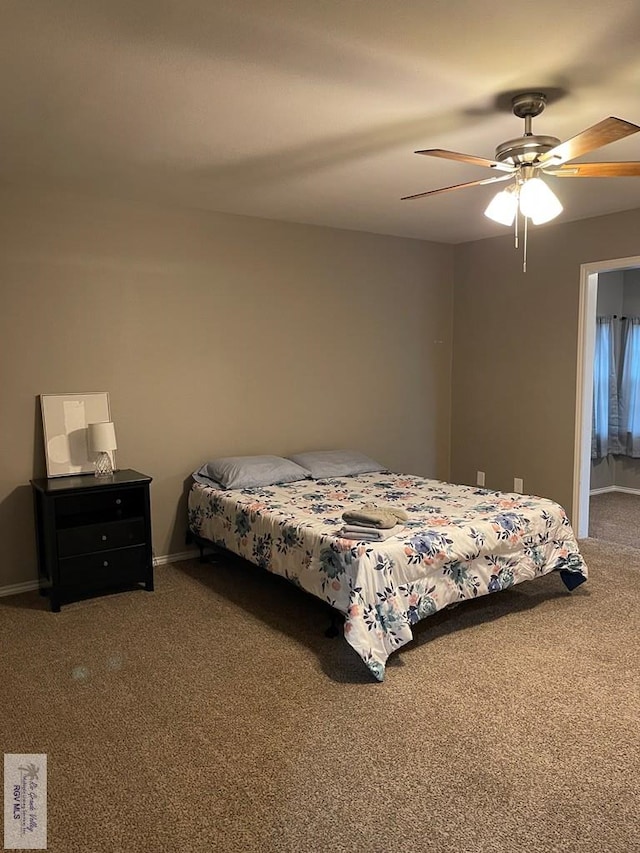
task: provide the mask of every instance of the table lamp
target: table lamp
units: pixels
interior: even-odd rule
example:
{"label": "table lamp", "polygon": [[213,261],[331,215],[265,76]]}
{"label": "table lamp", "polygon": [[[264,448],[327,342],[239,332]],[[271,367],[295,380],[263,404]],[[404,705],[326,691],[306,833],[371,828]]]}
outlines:
{"label": "table lamp", "polygon": [[88,444],[91,451],[98,454],[94,464],[96,477],[106,477],[113,475],[113,467],[111,457],[109,452],[117,449],[115,430],[113,422],[88,423]]}

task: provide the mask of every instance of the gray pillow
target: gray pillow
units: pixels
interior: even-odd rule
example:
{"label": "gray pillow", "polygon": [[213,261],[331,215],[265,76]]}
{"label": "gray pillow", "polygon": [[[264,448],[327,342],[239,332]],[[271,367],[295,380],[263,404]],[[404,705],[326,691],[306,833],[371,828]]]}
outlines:
{"label": "gray pillow", "polygon": [[214,489],[223,490],[223,486],[221,484],[207,476],[206,472],[207,468],[206,464],[199,469],[191,474],[194,481]]}
{"label": "gray pillow", "polygon": [[322,479],[387,470],[384,466],[362,453],[351,450],[338,450],[336,451],[320,451],[308,452],[292,455],[290,459],[310,472],[310,476],[314,479]]}
{"label": "gray pillow", "polygon": [[202,482],[204,478],[213,481],[226,489],[237,489],[259,487],[302,480],[310,477],[310,472],[293,461],[282,457],[269,455],[243,456],[217,458],[206,463],[193,475],[197,481]]}

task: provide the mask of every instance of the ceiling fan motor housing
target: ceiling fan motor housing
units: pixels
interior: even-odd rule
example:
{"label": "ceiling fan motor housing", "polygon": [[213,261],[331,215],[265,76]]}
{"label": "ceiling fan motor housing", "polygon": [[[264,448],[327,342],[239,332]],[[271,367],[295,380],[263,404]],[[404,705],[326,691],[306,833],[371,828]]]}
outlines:
{"label": "ceiling fan motor housing", "polygon": [[560,141],[557,137],[530,134],[504,142],[496,148],[495,159],[499,162],[506,162],[515,165],[524,165],[534,163],[544,153],[559,145]]}
{"label": "ceiling fan motor housing", "polygon": [[560,140],[554,137],[532,134],[531,123],[532,118],[542,113],[548,100],[543,92],[519,94],[512,99],[512,110],[514,115],[525,120],[525,134],[521,137],[504,142],[496,148],[495,159],[499,162],[504,162],[516,165],[533,165],[541,155],[560,144]]}

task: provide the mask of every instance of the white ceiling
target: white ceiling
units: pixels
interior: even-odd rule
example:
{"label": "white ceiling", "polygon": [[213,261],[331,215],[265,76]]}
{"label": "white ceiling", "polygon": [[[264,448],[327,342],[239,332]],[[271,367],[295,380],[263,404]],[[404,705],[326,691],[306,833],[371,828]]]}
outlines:
{"label": "white ceiling", "polygon": [[[534,132],[566,139],[611,114],[640,125],[640,3],[636,0],[541,0],[507,3],[488,0],[98,0],[4,0],[0,5],[0,180],[30,186],[63,187],[113,196],[456,243],[505,232],[481,214],[496,188],[479,187],[414,201],[399,201],[405,195],[489,176],[488,169],[415,155],[417,148],[441,147],[491,158],[498,143],[522,135],[524,122],[511,115],[505,94],[538,89],[551,93],[550,106],[533,123]],[[564,203],[563,221],[640,207],[640,178],[556,179],[553,187]],[[640,160],[640,133],[591,154],[589,160]]]}

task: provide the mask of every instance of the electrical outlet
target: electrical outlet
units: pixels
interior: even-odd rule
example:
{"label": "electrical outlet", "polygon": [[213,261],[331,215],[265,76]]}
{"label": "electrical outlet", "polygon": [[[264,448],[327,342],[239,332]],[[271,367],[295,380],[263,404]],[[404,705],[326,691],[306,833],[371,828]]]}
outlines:
{"label": "electrical outlet", "polygon": [[521,478],[514,478],[514,492],[522,494],[523,492],[523,479]]}
{"label": "electrical outlet", "polygon": [[485,472],[478,470],[477,473],[477,485],[483,487],[485,486]]}

